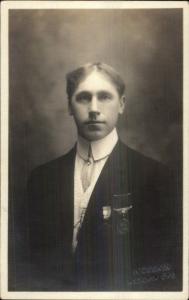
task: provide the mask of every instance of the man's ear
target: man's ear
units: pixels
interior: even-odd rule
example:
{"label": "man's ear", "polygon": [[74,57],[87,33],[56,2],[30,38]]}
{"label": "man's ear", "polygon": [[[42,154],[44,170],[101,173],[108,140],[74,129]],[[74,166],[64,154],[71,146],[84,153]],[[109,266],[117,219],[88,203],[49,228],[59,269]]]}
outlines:
{"label": "man's ear", "polygon": [[119,112],[121,115],[124,111],[126,102],[126,98],[124,94],[123,96],[120,97],[120,105]]}

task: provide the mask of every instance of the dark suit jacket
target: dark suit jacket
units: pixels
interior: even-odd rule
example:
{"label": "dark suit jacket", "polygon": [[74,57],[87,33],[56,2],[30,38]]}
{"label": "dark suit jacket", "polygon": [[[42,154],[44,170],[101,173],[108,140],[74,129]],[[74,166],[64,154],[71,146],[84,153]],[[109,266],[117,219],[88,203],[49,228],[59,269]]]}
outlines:
{"label": "dark suit jacket", "polygon": [[[182,213],[181,196],[178,188],[178,184],[172,173],[159,163],[147,158],[122,144],[118,142],[106,163],[92,193],[78,238],[78,244],[75,254],[72,253],[73,216],[74,208],[74,166],[76,147],[67,154],[34,170],[29,181],[29,196],[27,212],[29,221],[27,226],[28,238],[27,250],[29,262],[28,266],[29,290],[73,290],[96,291],[100,290],[147,291],[170,291],[182,289]],[[131,206],[124,218],[117,208],[122,208]],[[106,219],[103,213],[107,205],[112,214]]]}

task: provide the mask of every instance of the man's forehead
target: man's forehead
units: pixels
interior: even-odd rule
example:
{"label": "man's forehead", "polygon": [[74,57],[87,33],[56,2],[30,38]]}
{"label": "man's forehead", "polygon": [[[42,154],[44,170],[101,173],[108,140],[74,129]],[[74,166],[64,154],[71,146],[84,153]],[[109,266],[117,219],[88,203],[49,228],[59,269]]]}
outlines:
{"label": "man's forehead", "polygon": [[76,92],[77,93],[83,90],[91,90],[89,91],[96,90],[105,90],[114,92],[116,91],[116,87],[115,85],[109,77],[109,76],[100,71],[96,70],[93,70],[91,73],[86,75],[81,81],[78,85]]}

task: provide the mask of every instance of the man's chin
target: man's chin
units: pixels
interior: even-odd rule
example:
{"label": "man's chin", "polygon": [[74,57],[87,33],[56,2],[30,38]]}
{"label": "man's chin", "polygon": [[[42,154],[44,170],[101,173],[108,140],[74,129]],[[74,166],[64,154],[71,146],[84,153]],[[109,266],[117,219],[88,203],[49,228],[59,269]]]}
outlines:
{"label": "man's chin", "polygon": [[93,132],[82,133],[82,134],[80,133],[81,136],[88,141],[90,141],[90,142],[99,140],[105,137],[108,133],[97,131],[91,131]]}

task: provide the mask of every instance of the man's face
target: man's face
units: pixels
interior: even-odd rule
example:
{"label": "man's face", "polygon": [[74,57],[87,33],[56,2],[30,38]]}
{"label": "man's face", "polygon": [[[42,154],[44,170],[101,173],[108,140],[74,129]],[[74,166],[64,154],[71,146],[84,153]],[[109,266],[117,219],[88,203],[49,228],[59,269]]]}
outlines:
{"label": "man's face", "polygon": [[111,132],[115,126],[117,122],[119,114],[123,114],[125,103],[125,97],[120,97],[115,86],[106,76],[101,73],[97,71],[94,71],[86,77],[78,86],[73,96],[69,105],[69,109],[75,120],[78,129],[78,133],[84,138],[89,141],[93,141],[98,140],[103,138]]}

